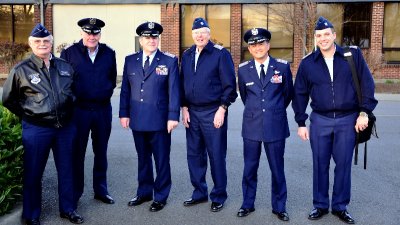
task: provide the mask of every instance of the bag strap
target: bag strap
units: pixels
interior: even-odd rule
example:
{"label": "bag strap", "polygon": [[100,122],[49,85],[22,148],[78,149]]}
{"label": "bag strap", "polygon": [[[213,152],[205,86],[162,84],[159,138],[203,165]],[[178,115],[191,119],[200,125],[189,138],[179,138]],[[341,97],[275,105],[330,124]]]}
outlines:
{"label": "bag strap", "polygon": [[[359,106],[361,106],[362,100],[360,84],[357,74],[357,73],[353,57],[349,47],[345,45],[344,50],[344,55],[351,69],[353,80],[353,81],[355,85],[358,98],[359,102]],[[357,165],[358,159],[358,145],[359,135],[357,132],[356,139],[355,154],[354,161],[354,165]],[[367,142],[365,142],[364,149],[364,169],[366,169],[367,157]]]}

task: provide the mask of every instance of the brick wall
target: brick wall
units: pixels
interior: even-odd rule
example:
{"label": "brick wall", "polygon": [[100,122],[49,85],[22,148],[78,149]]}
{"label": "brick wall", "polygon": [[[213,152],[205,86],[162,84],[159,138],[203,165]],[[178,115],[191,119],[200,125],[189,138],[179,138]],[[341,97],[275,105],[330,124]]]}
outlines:
{"label": "brick wall", "polygon": [[231,29],[231,37],[230,35],[231,43],[231,53],[235,67],[235,70],[237,70],[239,63],[240,65],[241,59],[242,38],[241,20],[242,16],[242,10],[241,4],[231,4],[231,19],[230,23]]}
{"label": "brick wall", "polygon": [[[293,57],[293,61],[291,64],[291,68],[293,76],[295,76],[297,72],[297,69],[300,63],[300,62],[304,55],[304,49],[301,38],[300,37],[301,34],[299,33],[298,28],[297,26],[294,26],[294,30]],[[299,18],[303,18],[303,11],[302,7],[300,3],[296,3],[294,9],[295,17],[301,19]]]}
{"label": "brick wall", "polygon": [[161,50],[164,51],[169,52],[175,55],[180,59],[180,8],[178,3],[164,3],[160,5],[161,9],[161,24],[164,29],[163,33],[161,37]]}

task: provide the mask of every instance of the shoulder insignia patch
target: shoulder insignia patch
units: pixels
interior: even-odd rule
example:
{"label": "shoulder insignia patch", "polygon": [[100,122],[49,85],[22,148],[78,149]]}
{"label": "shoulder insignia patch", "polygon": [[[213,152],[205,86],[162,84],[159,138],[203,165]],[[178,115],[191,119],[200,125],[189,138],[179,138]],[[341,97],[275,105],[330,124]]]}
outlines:
{"label": "shoulder insignia patch", "polygon": [[224,49],[223,48],[223,46],[216,44],[215,43],[214,48],[216,48],[220,50]]}
{"label": "shoulder insignia patch", "polygon": [[310,54],[305,55],[302,59],[304,59],[310,56],[313,52],[308,53]]}
{"label": "shoulder insignia patch", "polygon": [[244,66],[248,64],[250,61],[246,61],[244,62],[240,64],[239,63],[239,68]]}
{"label": "shoulder insignia patch", "polygon": [[163,54],[172,58],[177,57],[173,54],[168,52],[163,52]]}
{"label": "shoulder insignia patch", "polygon": [[277,58],[276,61],[284,64],[288,64],[288,61],[281,59]]}

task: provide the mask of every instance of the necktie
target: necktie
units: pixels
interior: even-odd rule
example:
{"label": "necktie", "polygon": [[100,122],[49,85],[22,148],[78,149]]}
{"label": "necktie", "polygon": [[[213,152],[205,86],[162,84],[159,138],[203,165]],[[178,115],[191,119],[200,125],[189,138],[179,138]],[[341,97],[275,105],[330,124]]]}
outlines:
{"label": "necktie", "polygon": [[264,70],[264,66],[262,63],[260,66],[261,70],[260,71],[260,78],[261,82],[264,82],[266,75]]}
{"label": "necktie", "polygon": [[147,56],[145,61],[143,69],[145,74],[146,74],[147,71],[149,67],[149,56]]}

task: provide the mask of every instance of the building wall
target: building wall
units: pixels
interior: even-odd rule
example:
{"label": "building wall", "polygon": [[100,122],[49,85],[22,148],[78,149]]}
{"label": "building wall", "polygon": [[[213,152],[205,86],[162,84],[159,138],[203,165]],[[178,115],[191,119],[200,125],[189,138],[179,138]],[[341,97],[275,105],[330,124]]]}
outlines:
{"label": "building wall", "polygon": [[[137,26],[146,21],[160,22],[161,9],[159,4],[140,4],[118,5],[59,5],[53,5],[53,20],[54,50],[62,43],[66,43],[70,44],[78,41],[81,39],[80,32],[81,30],[77,23],[81,18],[92,17],[102,19],[106,25],[102,29],[101,43],[105,43],[116,51],[117,65],[117,69],[118,75],[122,75],[125,56],[134,53],[140,49],[135,49],[135,39]],[[54,51],[56,56],[59,56],[59,52]]]}

